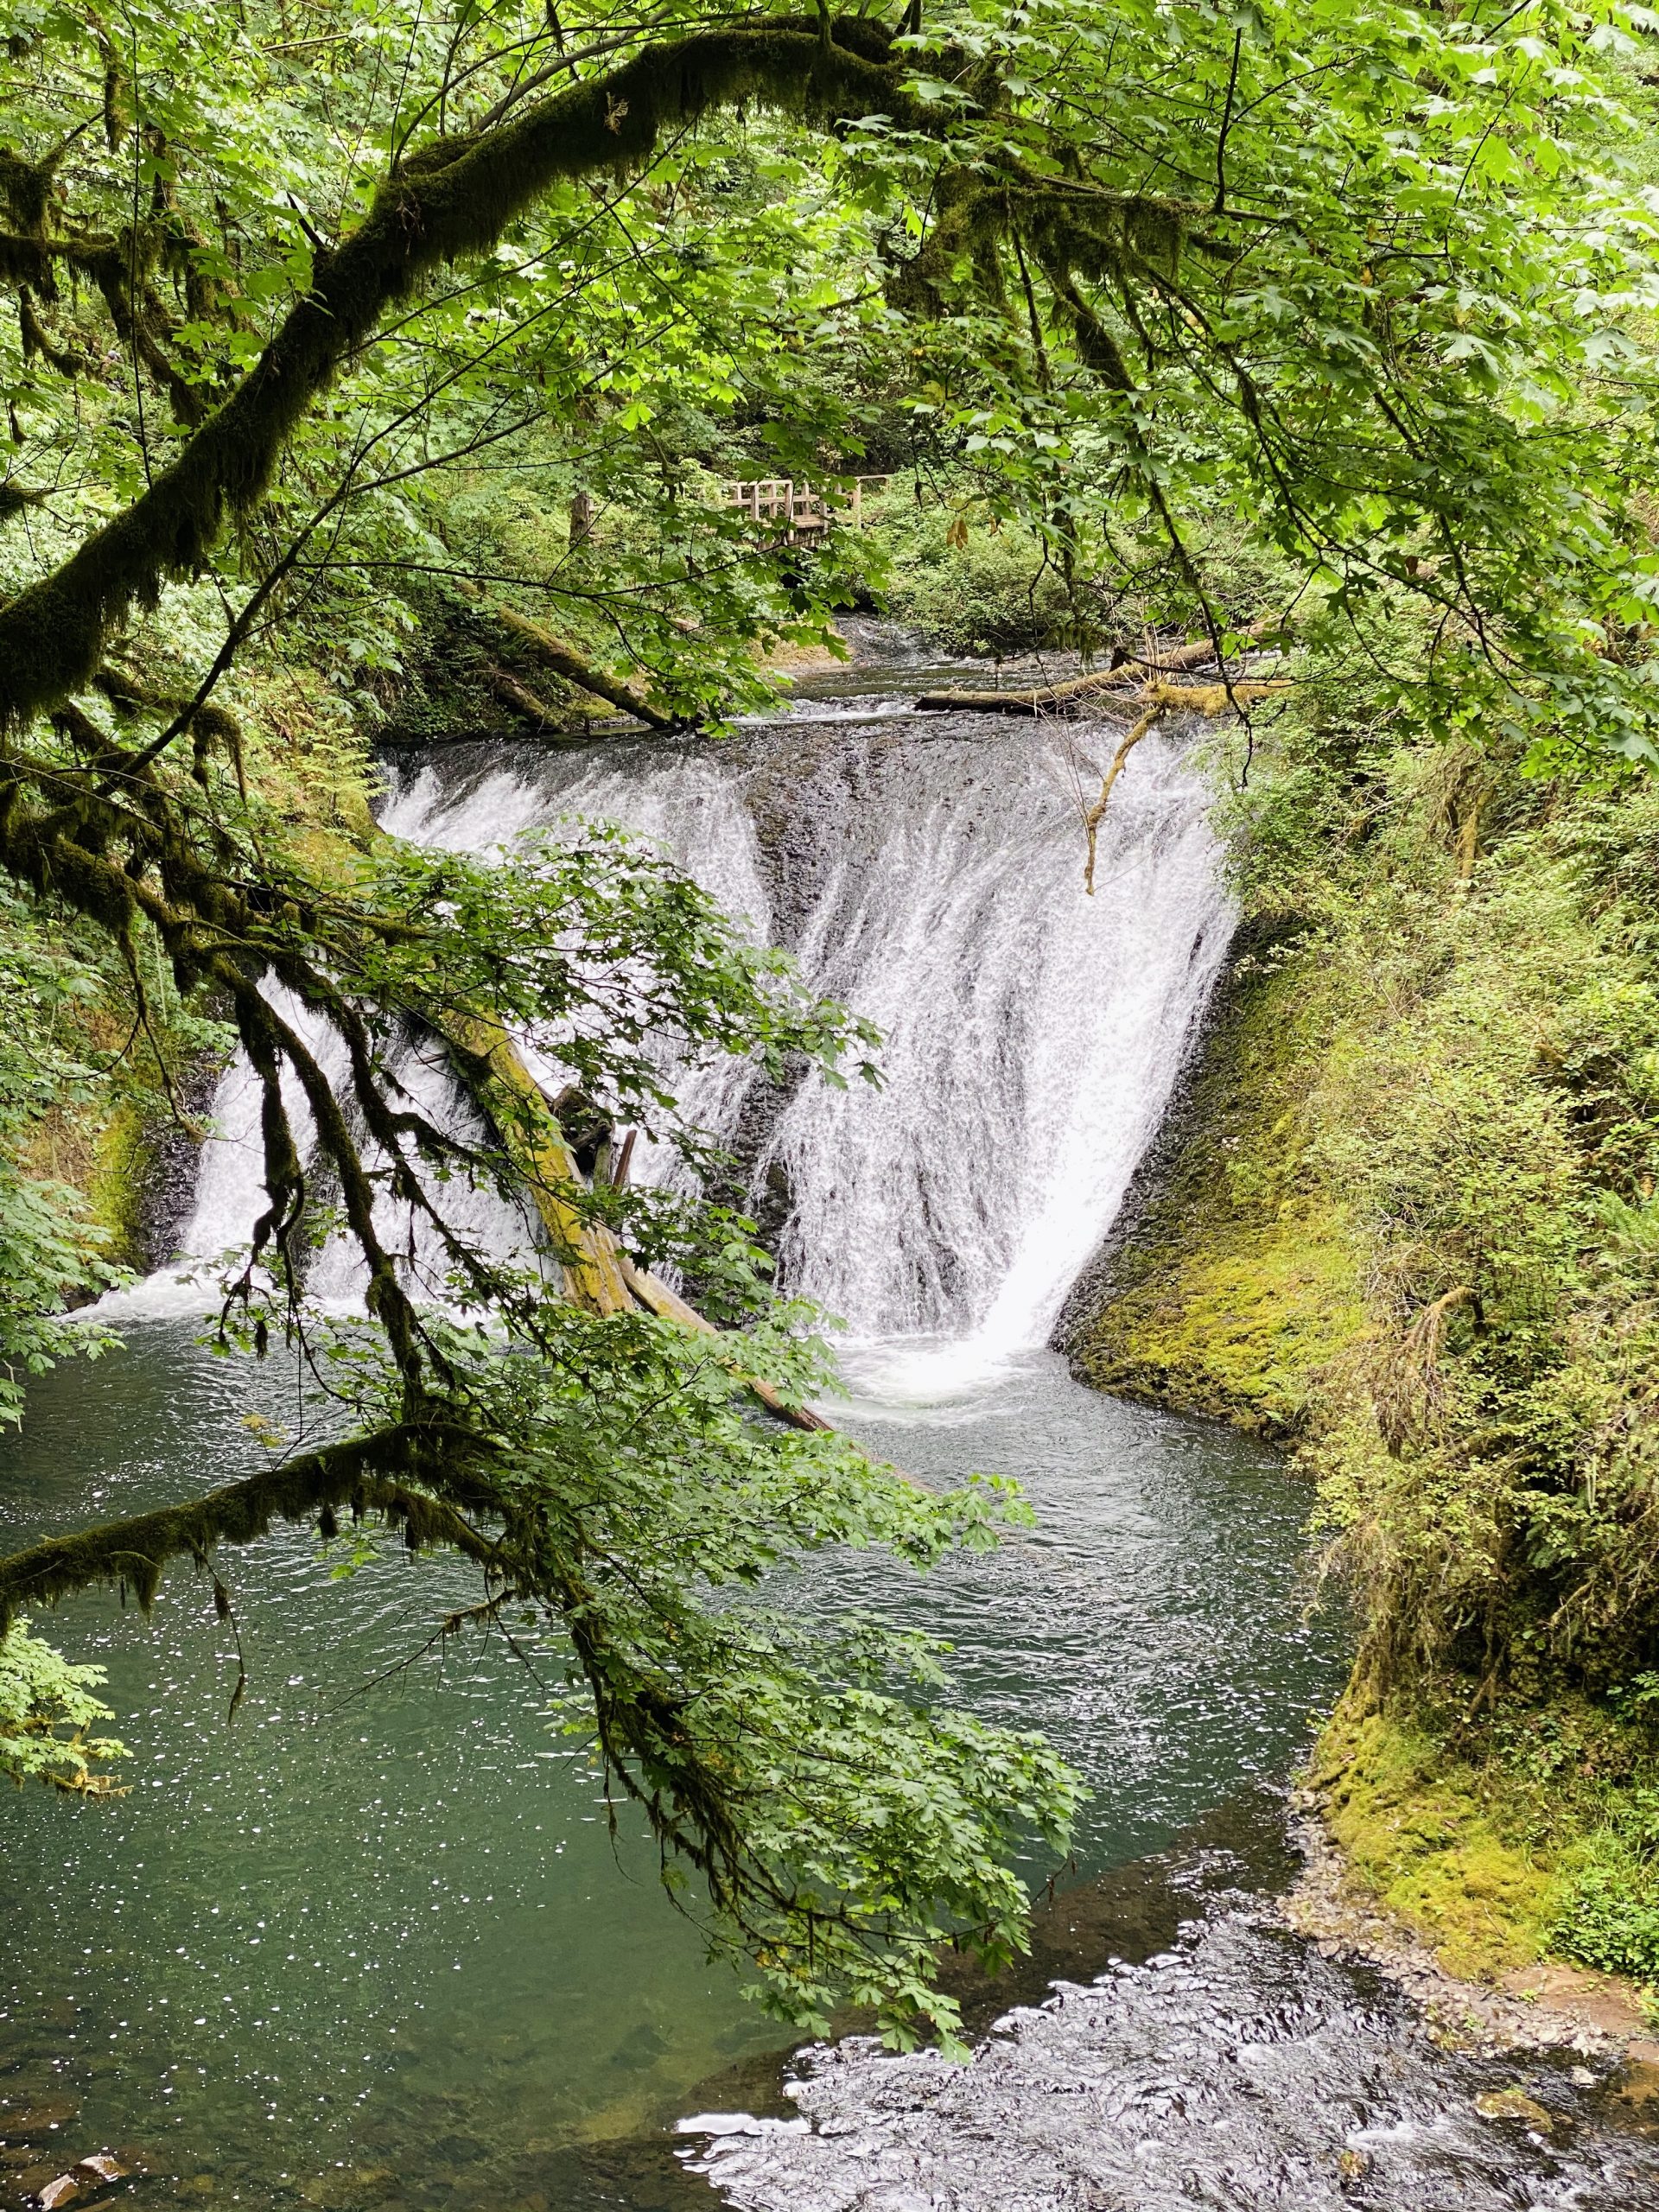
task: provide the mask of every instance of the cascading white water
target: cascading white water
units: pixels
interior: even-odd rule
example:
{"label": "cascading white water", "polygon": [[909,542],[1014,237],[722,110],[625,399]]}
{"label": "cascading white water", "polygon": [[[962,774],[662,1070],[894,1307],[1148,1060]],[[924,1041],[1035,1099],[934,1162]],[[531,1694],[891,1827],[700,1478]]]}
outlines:
{"label": "cascading white water", "polygon": [[868,1338],[956,1340],[933,1365],[939,1382],[1046,1340],[1068,1290],[1109,1225],[1170,1095],[1186,1045],[1224,955],[1231,919],[1201,785],[1171,749],[1148,740],[1118,787],[1103,834],[1094,897],[1085,894],[1072,741],[982,730],[883,750],[868,791],[849,790],[835,860],[801,942],[814,984],[873,1019],[886,1037],[879,1093],[808,1079],[780,1117],[772,1143],[794,1198],[782,1254],[789,1275]]}
{"label": "cascading white water", "polygon": [[[1162,1113],[1228,944],[1232,918],[1201,781],[1169,743],[1148,738],[1116,788],[1101,839],[1095,896],[1084,894],[1077,785],[1108,734],[840,715],[792,719],[727,747],[623,747],[537,765],[532,779],[498,771],[457,795],[429,769],[391,804],[387,825],[418,841],[486,849],[562,814],[612,818],[661,842],[728,908],[791,943],[811,985],[872,1019],[884,1033],[881,1087],[806,1078],[773,1114],[753,1165],[755,1185],[779,1169],[790,1203],[779,1252],[786,1280],[849,1321],[865,1373],[899,1395],[948,1389],[1047,1338],[1069,1287],[1107,1230]],[[706,1127],[731,1133],[753,1079],[729,1069],[692,1077],[686,1103]]]}
{"label": "cascading white water", "polygon": [[[461,791],[448,790],[441,776],[428,767],[396,792],[381,815],[384,828],[412,842],[483,855],[501,849],[535,829],[593,819],[616,822],[658,845],[691,871],[709,894],[759,943],[771,937],[772,917],[754,827],[743,804],[740,783],[713,754],[686,748],[658,753],[628,746],[621,757],[584,753],[550,762],[530,759],[523,774],[498,767]],[[747,1065],[728,1059],[676,1070],[675,1090],[690,1123],[713,1131],[729,1131],[755,1077]],[[633,1179],[648,1183],[673,1179],[679,1168],[677,1154],[648,1144],[635,1152]]]}
{"label": "cascading white water", "polygon": [[[193,1208],[178,1239],[181,1254],[190,1262],[209,1262],[247,1242],[255,1222],[267,1202],[264,1182],[260,1084],[245,1054],[238,1054],[220,1080],[211,1109],[211,1129],[200,1154]],[[345,1077],[346,1050],[339,1037],[287,991],[274,987],[269,995],[276,1012],[311,1051],[332,1084]],[[302,1160],[308,1160],[315,1145],[315,1128],[296,1076],[284,1067],[283,1079],[284,1103]]]}
{"label": "cascading white water", "polygon": [[[628,807],[620,807],[613,767],[565,760],[556,788],[505,769],[486,773],[462,791],[449,791],[429,769],[397,790],[382,813],[383,828],[412,841],[486,854],[563,817],[619,818],[673,851],[696,850],[699,880],[760,939],[767,934],[771,919],[753,834],[734,785],[715,767],[689,754],[651,762],[633,754],[639,771],[628,783]],[[108,1302],[127,1310],[196,1306],[216,1299],[217,1262],[245,1245],[265,1203],[259,1084],[246,1056],[238,1053],[218,1084],[199,1161],[194,1202],[178,1237],[179,1262]],[[494,1256],[527,1262],[535,1237],[528,1219],[487,1190],[469,1190],[457,1179],[445,1186],[441,1206],[449,1227]],[[410,1280],[423,1295],[443,1295],[446,1262],[435,1235],[398,1202],[377,1199],[376,1224],[387,1249],[403,1256]],[[712,1129],[728,1128],[754,1076],[743,1064],[728,1062],[688,1069],[678,1090],[692,1122]],[[308,1268],[308,1292],[328,1306],[353,1306],[361,1297],[366,1268],[353,1243],[341,1231],[327,1243]],[[439,1124],[454,1124],[458,1106],[440,1061],[410,1047],[395,1058],[393,1073],[416,1103]],[[336,1086],[345,1080],[347,1057],[340,1038],[288,992],[272,988],[271,1002]],[[316,1134],[296,1077],[284,1071],[283,1095],[302,1162],[311,1160]],[[678,1170],[678,1156],[647,1144],[636,1154],[635,1174],[645,1181]]]}
{"label": "cascading white water", "polygon": [[[941,721],[846,708],[808,710],[723,744],[619,743],[461,774],[426,767],[391,796],[385,827],[413,841],[485,852],[565,818],[611,818],[663,845],[754,934],[790,944],[811,985],[871,1019],[884,1034],[880,1087],[808,1076],[779,1096],[731,1064],[681,1071],[680,1094],[692,1120],[726,1137],[742,1128],[753,1187],[786,1194],[779,1251],[785,1280],[848,1320],[858,1369],[885,1395],[935,1397],[1047,1339],[1070,1286],[1108,1229],[1163,1111],[1224,954],[1233,919],[1200,779],[1170,741],[1148,737],[1116,785],[1102,832],[1094,897],[1084,895],[1079,803],[1116,734],[978,719]],[[256,1088],[239,1063],[222,1083],[184,1251],[205,1260],[245,1238],[262,1200]],[[524,1226],[482,1197],[467,1203],[467,1228],[501,1249],[523,1246]],[[357,1274],[344,1249],[322,1255],[312,1286],[326,1297],[350,1296]],[[410,1066],[404,1077],[425,1098],[440,1072]],[[646,1180],[675,1172],[663,1153],[638,1163]]]}

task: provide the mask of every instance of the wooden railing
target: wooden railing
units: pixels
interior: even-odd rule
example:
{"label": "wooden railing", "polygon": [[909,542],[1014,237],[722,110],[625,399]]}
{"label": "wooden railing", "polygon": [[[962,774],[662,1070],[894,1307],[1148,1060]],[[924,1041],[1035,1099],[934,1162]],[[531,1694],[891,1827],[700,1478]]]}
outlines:
{"label": "wooden railing", "polygon": [[886,475],[868,475],[830,488],[783,479],[729,480],[721,486],[721,504],[741,511],[758,523],[771,522],[790,538],[810,536],[825,531],[836,522],[845,522],[855,528],[861,526],[864,488],[882,489],[889,480]]}

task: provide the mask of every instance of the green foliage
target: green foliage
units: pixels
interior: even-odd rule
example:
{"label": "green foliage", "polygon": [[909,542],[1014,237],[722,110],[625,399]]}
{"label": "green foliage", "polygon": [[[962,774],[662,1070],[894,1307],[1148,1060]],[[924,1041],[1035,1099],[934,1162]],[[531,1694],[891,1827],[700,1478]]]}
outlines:
{"label": "green foliage", "polygon": [[1653,796],[1642,781],[1546,800],[1501,754],[1447,753],[1409,739],[1389,710],[1350,693],[1341,721],[1325,719],[1326,676],[1287,718],[1259,727],[1252,787],[1230,804],[1244,896],[1279,935],[1271,973],[1243,986],[1248,1014],[1273,1030],[1274,1001],[1296,1007],[1294,1029],[1280,1025],[1284,1079],[1246,1109],[1246,1145],[1294,1160],[1295,1204],[1249,1227],[1245,1240],[1334,1233],[1364,1299],[1328,1352],[1304,1415],[1332,1525],[1370,1608],[1367,1665],[1385,1682],[1427,1663],[1530,1693],[1555,1685],[1609,1696],[1640,1666],[1659,1623],[1646,1592],[1650,1552],[1649,1405],[1655,1342],[1649,1208],[1659,1153],[1651,1058],[1659,1033],[1645,884],[1635,862],[1652,838]]}
{"label": "green foliage", "polygon": [[[718,1948],[747,1958],[766,2008],[802,2030],[826,2033],[832,2011],[849,2002],[874,2009],[891,2042],[957,2035],[957,2007],[935,1987],[936,1946],[948,1939],[994,1967],[1024,1948],[1028,1897],[1007,1858],[1037,1838],[1062,1855],[1080,1793],[1076,1779],[1043,1740],[983,1724],[948,1704],[948,1648],[882,1618],[839,1615],[798,1572],[817,1554],[880,1548],[912,1572],[925,1572],[952,1549],[984,1550],[1031,1517],[1007,1482],[976,1478],[952,1491],[925,1491],[831,1432],[801,1432],[757,1420],[742,1377],[763,1374],[792,1402],[823,1388],[830,1369],[806,1308],[773,1306],[709,1359],[704,1341],[637,1313],[598,1320],[566,1304],[543,1303],[505,1345],[491,1330],[428,1318],[452,1384],[444,1402],[454,1493],[499,1524],[481,1555],[506,1617],[538,1616],[570,1682],[556,1709],[565,1731],[592,1741],[611,1791],[643,1803],[662,1847],[665,1882]],[[362,1324],[316,1328],[318,1368],[365,1434],[385,1434],[403,1408],[405,1385]],[[190,1517],[176,1530],[93,1531],[89,1541],[193,1557],[201,1522]],[[17,1578],[51,1588],[63,1546],[17,1564]],[[531,1278],[517,1300],[499,1285],[499,1306],[522,1313],[536,1294]],[[359,1538],[339,1535],[343,1576],[361,1556]],[[438,1535],[411,1506],[410,1541]],[[339,1491],[364,1500],[356,1464]]]}
{"label": "green foliage", "polygon": [[[1659,1400],[1653,1195],[1659,1179],[1653,789],[1644,777],[1551,791],[1523,774],[1516,752],[1433,747],[1318,625],[1290,709],[1258,717],[1249,783],[1224,802],[1252,946],[1234,975],[1179,1143],[1168,1191],[1133,1236],[1087,1354],[1185,1396],[1235,1412],[1286,1399],[1303,1464],[1318,1482],[1327,1573],[1346,1580],[1363,1631],[1357,1679],[1321,1749],[1318,1776],[1333,1829],[1368,1885],[1430,1935],[1452,1967],[1495,1973],[1550,1950],[1629,1974],[1653,1974],[1655,1408]],[[1313,1356],[1283,1377],[1310,1336],[1296,1281],[1315,1282]]]}
{"label": "green foliage", "polygon": [[[0,571],[1,871],[110,949],[100,988],[227,1004],[261,1089],[268,1205],[232,1292],[226,1342],[327,1337],[302,1294],[306,1253],[337,1225],[362,1255],[372,1332],[334,1338],[334,1387],[359,1433],[233,1491],[60,1543],[8,1592],[128,1577],[145,1599],[169,1559],[347,1505],[477,1560],[494,1603],[532,1606],[568,1643],[603,1754],[793,2020],[856,1994],[899,2037],[952,2022],[926,1985],[941,1930],[999,1957],[1020,1939],[1014,1834],[1063,1834],[1075,1786],[1046,1751],[950,1714],[915,1640],[747,1610],[755,1578],[842,1541],[883,1542],[915,1565],[988,1533],[1005,1500],[922,1497],[834,1440],[753,1428],[743,1376],[797,1401],[822,1372],[809,1318],[769,1300],[749,1226],[706,1202],[578,1185],[531,1084],[505,1082],[496,1046],[507,1025],[544,1070],[704,1160],[676,1103],[681,1071],[711,1056],[855,1065],[871,1042],[646,855],[580,831],[497,867],[364,845],[361,729],[405,680],[422,593],[488,619],[498,595],[575,640],[603,680],[645,678],[658,716],[711,722],[766,694],[754,646],[813,641],[866,576],[850,531],[792,546],[713,500],[722,475],[835,476],[883,437],[947,487],[958,565],[900,544],[901,587],[991,646],[1056,619],[1296,620],[1371,671],[1360,706],[1259,721],[1280,772],[1251,786],[1251,891],[1329,1015],[1283,1151],[1246,1147],[1224,1181],[1235,1222],[1275,1222],[1274,1285],[1308,1325],[1264,1396],[1316,1428],[1330,1510],[1371,1600],[1371,1658],[1616,1690],[1651,1649],[1645,1363],[1658,1332],[1641,1243],[1659,1054],[1641,804],[1624,790],[1549,814],[1517,772],[1656,758],[1647,639],[1656,566],[1637,486],[1653,479],[1648,316],[1659,298],[1636,56],[1648,19],[1614,4],[1154,6],[1151,0],[952,0],[897,38],[871,17],[562,9],[313,6],[304,26],[190,4],[99,17],[7,6],[0,285],[18,309],[0,336],[9,454]],[[60,1304],[99,1280],[90,1244],[18,1164],[0,1275],[16,1363],[54,1356]],[[741,1335],[721,1342],[569,1301],[599,1230],[714,1284]],[[502,1263],[454,1202],[484,1182],[537,1215],[533,1260]],[[1208,1271],[1210,1341],[1248,1283],[1232,1247]],[[449,1067],[461,1097],[447,1116],[408,1076],[410,1052]],[[1273,1332],[1259,1303],[1232,1357],[1231,1389]],[[1325,1357],[1363,1297],[1367,1340]],[[1298,1267],[1299,1207],[1326,1248]]]}
{"label": "green foliage", "polygon": [[640,1108],[673,1109],[664,1057],[752,1056],[776,1076],[790,1054],[806,1052],[837,1083],[845,1055],[861,1051],[856,1073],[872,1080],[876,1033],[830,1002],[810,999],[786,954],[753,944],[698,885],[652,846],[609,823],[566,823],[563,830],[521,841],[505,868],[459,854],[378,841],[357,885],[364,912],[422,915],[425,925],[384,938],[365,930],[357,947],[357,982],[378,1006],[488,1005],[496,1017],[542,1048],[572,1077],[627,1120]]}
{"label": "green foliage", "polygon": [[66,1307],[95,1294],[118,1279],[82,1195],[60,1175],[40,1172],[41,1137],[67,1109],[87,1097],[96,1083],[95,1069],[75,1056],[77,1020],[99,996],[97,971],[64,946],[41,917],[11,893],[0,893],[0,1425],[20,1420],[26,1380],[73,1350],[92,1354],[111,1341],[108,1332],[62,1319]]}
{"label": "green foliage", "polygon": [[1659,1982],[1659,1789],[1650,1787],[1623,1794],[1614,1805],[1611,1821],[1591,1834],[1577,1853],[1551,1933],[1554,1948],[1568,1956],[1605,1970]]}
{"label": "green foliage", "polygon": [[1326,1728],[1311,1771],[1331,1830],[1358,1880],[1393,1912],[1427,1936],[1446,1969],[1465,1978],[1487,1979],[1533,1963],[1548,1946],[1562,1889],[1537,1794],[1500,1767],[1451,1755],[1431,1716],[1408,1709],[1360,1714],[1351,1697]]}
{"label": "green foliage", "polygon": [[126,1756],[125,1746],[115,1739],[90,1734],[96,1723],[112,1718],[110,1709],[90,1693],[105,1680],[103,1668],[70,1664],[51,1648],[29,1634],[28,1620],[20,1617],[0,1639],[0,1774],[18,1783],[35,1778],[68,1792],[107,1795],[114,1786],[98,1767]]}
{"label": "green foliage", "polygon": [[873,532],[884,562],[880,572],[884,605],[893,616],[951,652],[1007,658],[1066,642],[1077,622],[1063,577],[1052,563],[1050,549],[1038,532],[1016,523],[976,524],[939,504],[907,507],[903,483],[891,486],[879,509]]}
{"label": "green foliage", "polygon": [[1098,1388],[1232,1421],[1268,1436],[1296,1437],[1320,1398],[1327,1369],[1363,1325],[1361,1278],[1342,1194],[1331,1187],[1311,1156],[1306,1112],[1309,1072],[1326,1041],[1324,1013],[1297,958],[1283,965],[1268,943],[1242,951],[1211,1014],[1202,1062],[1160,1140],[1157,1157],[1166,1167],[1116,1240],[1109,1294],[1067,1347],[1081,1374]]}
{"label": "green foliage", "polygon": [[[10,580],[39,587],[1,623],[11,706],[47,705],[48,666],[73,683],[168,579],[209,562],[239,650],[275,615],[308,635],[347,694],[372,700],[403,662],[408,631],[384,582],[402,569],[512,590],[686,714],[753,695],[752,638],[810,643],[861,568],[847,532],[812,553],[764,542],[707,499],[711,474],[832,475],[872,446],[938,474],[971,530],[1017,520],[1039,559],[976,552],[985,596],[968,629],[995,648],[1020,588],[1055,575],[1070,611],[1154,598],[1159,619],[1236,622],[1249,569],[1284,608],[1319,601],[1440,732],[1501,731],[1544,767],[1599,752],[1647,758],[1652,689],[1641,649],[1654,564],[1635,486],[1651,474],[1648,316],[1656,297],[1640,10],[1325,4],[1166,10],[1132,0],[1044,0],[1017,13],[958,0],[895,42],[872,18],[711,17],[678,3],[636,28],[600,12],[382,10],[371,23],[328,0],[297,43],[194,8],[136,11],[118,48],[93,20],[14,8],[6,113],[11,223],[0,276],[20,307],[0,356],[16,448]],[[1421,613],[1428,651],[1395,652],[1402,606]],[[124,528],[54,569],[149,484]],[[580,493],[596,525],[573,543],[560,525]],[[214,543],[226,512],[249,519],[234,545]]]}
{"label": "green foliage", "polygon": [[[938,1649],[911,1634],[803,1603],[784,1615],[759,1609],[754,1586],[841,1546],[880,1546],[919,1572],[952,1547],[983,1548],[1020,1511],[1006,1485],[981,1482],[938,1496],[871,1464],[845,1438],[759,1421],[752,1378],[791,1406],[825,1388],[830,1370],[811,1313],[770,1297],[751,1224],[696,1198],[560,1180],[570,1219],[619,1234],[636,1260],[669,1256],[712,1286],[734,1332],[711,1339],[632,1312],[593,1313],[565,1297],[564,1252],[552,1233],[506,1260],[480,1235],[467,1196],[480,1183],[524,1201],[524,1155],[548,1115],[538,1096],[500,1091],[465,1040],[510,1025],[552,1091],[576,1081],[598,1107],[703,1159],[706,1143],[677,1103],[683,1074],[708,1058],[746,1057],[774,1070],[805,1058],[833,1081],[861,1069],[874,1040],[859,1022],[807,994],[784,955],[756,947],[657,851],[613,830],[571,823],[515,851],[477,858],[377,840],[321,891],[257,801],[236,826],[257,844],[267,899],[237,911],[238,944],[333,1023],[350,1052],[349,1096],[368,1125],[354,1136],[301,1036],[232,963],[217,968],[265,1086],[267,1209],[251,1254],[233,1257],[224,1347],[258,1354],[283,1332],[308,1350],[347,1440],[307,1455],[273,1434],[270,1475],[128,1522],[60,1537],[0,1567],[0,1607],[113,1580],[149,1604],[168,1561],[260,1535],[275,1517],[310,1518],[332,1540],[343,1506],[391,1522],[410,1545],[454,1544],[485,1570],[484,1611],[533,1611],[568,1662],[575,1723],[593,1734],[613,1788],[643,1802],[662,1846],[665,1879],[710,1919],[710,1942],[747,1956],[772,2011],[813,2029],[848,2000],[872,2005],[892,2039],[956,2034],[955,2007],[933,1987],[935,1945],[947,1936],[995,1964],[1021,1945],[1028,1896],[1007,1862],[1016,1842],[1038,1835],[1062,1852],[1078,1789],[1049,1748],[950,1709]],[[368,1261],[371,1325],[331,1323],[304,1300],[306,1255],[342,1225]],[[407,1088],[401,1056],[412,1036],[448,1056],[471,1102],[447,1116]],[[282,1069],[304,1084],[338,1198],[324,1205],[316,1165],[302,1165]]]}

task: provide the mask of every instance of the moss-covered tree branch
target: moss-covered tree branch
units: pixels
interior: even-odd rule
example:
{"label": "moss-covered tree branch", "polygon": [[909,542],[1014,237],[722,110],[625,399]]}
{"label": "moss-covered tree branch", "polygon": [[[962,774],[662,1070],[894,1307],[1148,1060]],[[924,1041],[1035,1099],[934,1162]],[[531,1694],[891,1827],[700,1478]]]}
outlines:
{"label": "moss-covered tree branch", "polygon": [[[448,1544],[493,1568],[499,1559],[497,1546],[479,1535],[464,1517],[465,1510],[495,1510],[495,1492],[481,1472],[478,1440],[472,1433],[450,1424],[400,1425],[294,1457],[270,1469],[184,1503],[48,1540],[0,1560],[0,1636],[21,1609],[45,1605],[96,1585],[120,1585],[148,1607],[168,1564],[184,1558],[203,1562],[218,1545],[253,1543],[278,1522],[307,1522],[346,1506],[402,1529],[411,1549]],[[424,1485],[435,1482],[448,1494],[436,1497]]]}
{"label": "moss-covered tree branch", "polygon": [[165,578],[189,572],[205,558],[230,513],[246,513],[266,489],[283,447],[354,351],[372,342],[381,317],[438,267],[484,251],[556,181],[624,170],[647,155],[665,130],[747,100],[781,106],[823,124],[910,108],[880,28],[861,18],[841,18],[827,39],[817,24],[783,20],[696,35],[652,47],[604,75],[561,92],[493,128],[416,149],[383,187],[363,221],[334,251],[318,256],[310,291],[291,312],[238,390],[202,423],[149,489],[53,573],[22,590],[0,613],[0,727],[19,727],[91,680],[111,627],[136,603],[153,599]]}

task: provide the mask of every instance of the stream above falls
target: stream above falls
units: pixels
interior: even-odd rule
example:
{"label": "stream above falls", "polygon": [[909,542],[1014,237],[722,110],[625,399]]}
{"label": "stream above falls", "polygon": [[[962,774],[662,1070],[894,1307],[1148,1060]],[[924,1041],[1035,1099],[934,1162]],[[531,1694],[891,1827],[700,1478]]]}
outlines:
{"label": "stream above falls", "polygon": [[[864,1557],[824,1559],[794,1584],[802,1599],[897,1611],[955,1643],[957,1697],[991,1719],[1046,1731],[1091,1783],[1074,1866],[1023,1868],[1044,1903],[1028,1967],[963,1997],[986,2049],[972,2069],[885,2056],[855,2038],[803,2063],[791,2099],[778,2094],[791,2039],[752,2011],[662,1892],[639,1817],[602,1804],[597,1778],[549,1727],[538,1680],[499,1641],[464,1641],[416,1656],[444,1611],[476,1593],[461,1564],[388,1548],[342,1588],[308,1531],[279,1531],[234,1565],[247,1693],[227,1720],[239,1659],[205,1583],[175,1573],[148,1621],[89,1595],[53,1618],[53,1640],[107,1667],[134,1787],[113,1804],[0,1794],[0,2202],[9,2206],[87,2150],[112,2148],[154,2204],[537,2212],[737,2206],[1014,2212],[1014,2207],[1659,2205],[1659,2164],[1560,2069],[1535,2085],[1564,2114],[1559,2139],[1534,2144],[1470,2116],[1487,2071],[1434,2051],[1402,1999],[1250,1916],[1290,1865],[1274,1794],[1343,1675],[1344,1624],[1305,1604],[1302,1491],[1274,1452],[1226,1429],[1107,1400],[1075,1385],[1045,1341],[1159,1123],[1224,957],[1232,919],[1199,780],[1177,742],[1148,741],[1113,799],[1095,899],[1084,899],[1077,801],[1109,734],[901,711],[923,669],[888,637],[874,657],[721,747],[621,741],[550,756],[461,746],[391,789],[385,817],[403,835],[482,849],[568,814],[610,814],[662,840],[728,905],[888,1032],[882,1091],[697,1075],[697,1111],[728,1137],[791,1283],[848,1316],[848,1396],[829,1410],[871,1448],[935,1480],[994,1470],[1026,1484],[1038,1526],[1014,1544],[913,1579]],[[296,1376],[214,1358],[199,1344],[200,1294],[165,1274],[125,1306],[125,1351],[40,1379],[22,1436],[0,1440],[0,1544],[175,1498],[266,1463],[253,1417],[294,1424]],[[245,1082],[222,1084],[182,1249],[205,1261],[245,1236],[259,1197]],[[323,1252],[316,1288],[350,1299],[346,1255]],[[1352,2139],[1382,2193],[1338,2171]]]}

